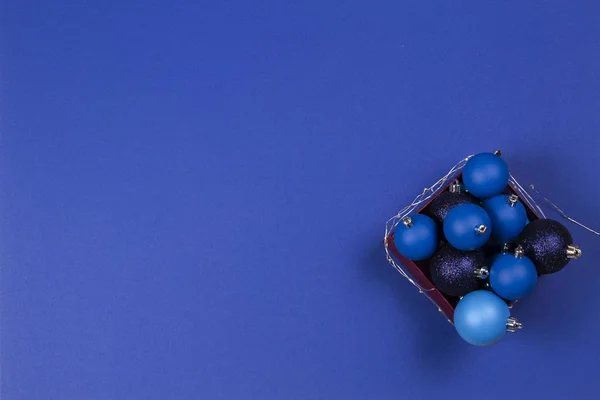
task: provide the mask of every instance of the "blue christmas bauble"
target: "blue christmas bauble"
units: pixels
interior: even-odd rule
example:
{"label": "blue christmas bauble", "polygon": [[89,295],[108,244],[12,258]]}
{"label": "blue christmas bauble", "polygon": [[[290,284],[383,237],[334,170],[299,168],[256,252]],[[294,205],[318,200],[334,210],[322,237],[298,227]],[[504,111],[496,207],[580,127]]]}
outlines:
{"label": "blue christmas bauble", "polygon": [[518,237],[528,223],[527,214],[524,206],[516,195],[510,195],[500,194],[492,197],[483,201],[483,207],[488,214],[492,222],[494,239],[501,243],[507,243],[512,241]]}
{"label": "blue christmas bauble", "polygon": [[466,189],[473,195],[483,199],[502,193],[508,184],[509,176],[508,166],[501,157],[492,153],[480,153],[470,158],[465,165],[463,172],[463,182]]}
{"label": "blue christmas bauble", "polygon": [[394,231],[394,242],[399,252],[405,257],[413,261],[423,260],[431,257],[437,249],[439,242],[438,232],[436,224],[430,217],[420,214],[410,214],[399,222]]}
{"label": "blue christmas bauble", "polygon": [[477,249],[481,247],[489,240],[492,230],[492,223],[490,218],[483,208],[474,204],[461,204],[451,209],[448,213],[443,223],[443,232],[448,242],[454,247],[460,250],[468,251]]}
{"label": "blue christmas bauble", "polygon": [[488,346],[496,343],[503,338],[507,330],[507,323],[510,313],[508,306],[502,299],[490,291],[484,290],[478,290],[465,295],[458,303],[455,309],[454,316],[454,324],[457,331],[461,338],[472,345],[481,346]]}
{"label": "blue christmas bauble", "polygon": [[457,192],[445,191],[436,197],[427,207],[424,212],[429,216],[433,218],[436,222],[443,223],[443,221],[450,210],[457,205],[461,204],[474,203],[477,201],[471,194],[464,192]]}
{"label": "blue christmas bauble", "polygon": [[511,254],[501,254],[496,258],[489,271],[489,281],[494,292],[503,298],[509,300],[517,300],[531,293],[536,285],[538,276],[536,268],[532,261],[527,256],[519,256]]}

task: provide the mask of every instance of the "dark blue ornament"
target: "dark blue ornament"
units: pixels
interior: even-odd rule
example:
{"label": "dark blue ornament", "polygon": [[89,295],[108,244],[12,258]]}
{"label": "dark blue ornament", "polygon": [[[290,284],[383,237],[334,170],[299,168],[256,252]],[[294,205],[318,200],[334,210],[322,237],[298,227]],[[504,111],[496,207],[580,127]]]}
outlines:
{"label": "dark blue ornament", "polygon": [[429,263],[431,280],[439,291],[447,295],[459,297],[481,288],[483,283],[482,279],[487,277],[488,271],[484,267],[484,254],[480,251],[473,251],[467,252],[458,250],[447,244],[434,254]]}
{"label": "dark blue ornament", "polygon": [[463,204],[454,207],[448,213],[443,223],[443,228],[444,234],[448,242],[457,249],[466,251],[478,249],[486,243],[491,236],[492,226],[491,219],[483,208],[474,204]]}
{"label": "dark blue ornament", "polygon": [[454,316],[454,324],[457,331],[461,338],[472,345],[481,346],[487,346],[495,344],[503,338],[507,330],[512,331],[521,328],[521,324],[514,319],[510,317],[510,311],[507,304],[499,297],[490,291],[484,290],[479,290],[470,293],[463,297],[458,303],[455,309]]}
{"label": "dark blue ornament", "polygon": [[463,182],[466,189],[474,196],[484,199],[502,193],[508,184],[509,176],[508,166],[500,156],[490,153],[480,153],[470,158],[465,165],[463,172]]}
{"label": "dark blue ornament", "polygon": [[524,206],[519,200],[518,195],[508,195],[502,194],[489,198],[483,202],[483,207],[488,214],[492,222],[494,239],[501,243],[507,243],[512,241],[518,237],[528,223],[527,214]]}
{"label": "dark blue ornament", "polygon": [[402,219],[395,228],[394,235],[394,242],[399,252],[405,257],[414,261],[423,260],[431,257],[437,248],[439,243],[438,231],[435,223],[430,217],[420,214],[412,214]]}
{"label": "dark blue ornament", "polygon": [[454,207],[461,204],[468,204],[475,203],[476,199],[471,194],[464,192],[459,192],[445,191],[435,198],[424,211],[428,215],[441,224],[449,211]]}
{"label": "dark blue ornament", "polygon": [[573,245],[573,240],[571,235],[565,226],[556,221],[548,219],[538,219],[530,222],[523,230],[517,240],[517,244],[522,247],[524,253],[535,265],[539,274],[549,274],[557,272],[564,268],[571,259],[576,259],[580,257],[582,253],[578,246]]}
{"label": "dark blue ornament", "polygon": [[491,256],[487,257],[486,258],[486,265],[492,265],[493,263],[502,253],[493,253]]}
{"label": "dark blue ornament", "polygon": [[538,276],[535,265],[528,257],[522,255],[522,249],[518,248],[515,254],[502,254],[498,256],[492,265],[489,272],[489,281],[493,291],[503,298],[509,300],[516,300],[528,295],[532,292],[536,285]]}

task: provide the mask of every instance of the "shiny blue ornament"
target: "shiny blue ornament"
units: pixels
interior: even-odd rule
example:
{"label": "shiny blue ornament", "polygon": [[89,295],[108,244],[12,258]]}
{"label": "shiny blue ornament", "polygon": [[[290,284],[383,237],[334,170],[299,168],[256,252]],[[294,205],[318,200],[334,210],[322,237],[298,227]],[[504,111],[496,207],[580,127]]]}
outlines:
{"label": "shiny blue ornament", "polygon": [[461,204],[451,209],[448,213],[443,223],[443,229],[445,237],[450,244],[457,249],[465,251],[471,251],[480,248],[489,240],[492,230],[492,223],[490,218],[483,208],[474,204]]}
{"label": "shiny blue ornament", "polygon": [[468,192],[477,197],[483,199],[502,193],[508,184],[509,176],[508,166],[501,157],[492,153],[480,153],[470,158],[465,165],[463,172],[463,183]]}
{"label": "shiny blue ornament", "polygon": [[524,206],[517,195],[508,195],[502,194],[489,198],[483,202],[483,207],[488,214],[492,222],[494,239],[501,243],[506,243],[511,242],[518,237],[528,223],[527,214]]}
{"label": "shiny blue ornament", "polygon": [[478,290],[465,295],[458,303],[455,309],[454,316],[454,324],[457,331],[461,338],[472,345],[481,346],[487,346],[495,344],[503,338],[507,330],[507,324],[511,315],[508,306],[502,299],[492,292],[485,290]]}
{"label": "shiny blue ornament", "polygon": [[399,252],[405,257],[413,261],[423,260],[431,257],[435,252],[439,244],[438,229],[432,218],[422,214],[412,214],[402,219],[395,228],[394,235],[394,242]]}
{"label": "shiny blue ornament", "polygon": [[497,257],[491,267],[489,273],[489,281],[494,292],[503,298],[509,300],[517,300],[531,293],[536,285],[538,277],[536,267],[530,259],[522,255],[522,249],[517,249],[515,255],[511,254],[502,254]]}

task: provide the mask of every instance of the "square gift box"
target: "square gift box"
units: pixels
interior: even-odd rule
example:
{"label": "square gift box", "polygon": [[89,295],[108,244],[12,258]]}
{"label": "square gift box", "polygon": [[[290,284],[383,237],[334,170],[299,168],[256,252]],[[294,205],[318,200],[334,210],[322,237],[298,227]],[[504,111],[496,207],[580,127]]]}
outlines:
{"label": "square gift box", "polygon": [[[435,305],[439,312],[443,313],[449,322],[453,324],[454,310],[460,298],[446,295],[438,290],[431,281],[429,270],[429,260],[417,261],[410,260],[400,254],[394,243],[394,230],[404,217],[413,213],[422,213],[429,204],[438,196],[445,191],[450,190],[451,185],[461,180],[463,169],[470,156],[459,161],[448,173],[429,188],[425,189],[412,203],[401,210],[387,222],[384,243],[387,259],[389,263]],[[530,221],[541,218],[545,218],[545,214],[535,202],[531,196],[518,182],[511,172],[508,180],[510,181],[504,193],[517,195],[525,207]],[[501,157],[501,151],[497,150],[495,154]],[[513,307],[511,302],[508,307]]]}

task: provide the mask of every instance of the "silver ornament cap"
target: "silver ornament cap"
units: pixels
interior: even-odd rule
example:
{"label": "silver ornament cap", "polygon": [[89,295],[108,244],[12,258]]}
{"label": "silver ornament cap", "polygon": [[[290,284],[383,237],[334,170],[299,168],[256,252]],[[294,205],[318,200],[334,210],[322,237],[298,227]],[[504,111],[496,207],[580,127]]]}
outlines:
{"label": "silver ornament cap", "polygon": [[511,332],[516,332],[516,330],[521,329],[523,328],[523,324],[520,322],[514,317],[509,317],[507,320],[506,327],[507,331],[513,333]]}
{"label": "silver ornament cap", "polygon": [[485,266],[484,266],[475,270],[474,272],[478,279],[487,279],[489,276],[489,269]]}
{"label": "silver ornament cap", "polygon": [[515,194],[513,194],[509,196],[506,201],[509,206],[511,207],[515,207],[519,199],[517,195]]}
{"label": "silver ornament cap", "polygon": [[567,248],[567,258],[572,259],[577,259],[581,257],[582,253],[581,249],[577,246],[573,245],[569,245]]}
{"label": "silver ornament cap", "polygon": [[452,193],[460,193],[464,191],[464,186],[457,180],[455,180],[449,187],[449,191]]}
{"label": "silver ornament cap", "polygon": [[515,250],[514,254],[515,258],[523,258],[523,257],[525,253],[523,247],[519,245],[519,246],[516,247]]}
{"label": "silver ornament cap", "polygon": [[482,235],[486,233],[488,228],[487,227],[486,225],[482,224],[480,225],[475,227],[475,231],[478,235]]}

